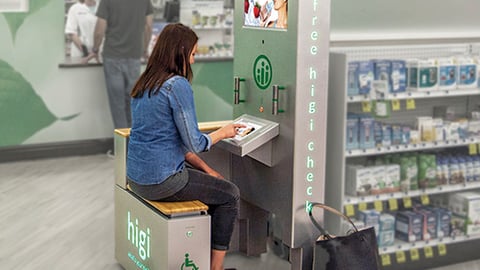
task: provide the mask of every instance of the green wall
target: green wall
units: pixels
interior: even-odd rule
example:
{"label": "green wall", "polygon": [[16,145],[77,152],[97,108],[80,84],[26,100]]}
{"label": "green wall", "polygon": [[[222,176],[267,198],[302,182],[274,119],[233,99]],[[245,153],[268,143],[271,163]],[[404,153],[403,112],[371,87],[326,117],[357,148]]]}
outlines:
{"label": "green wall", "polygon": [[[26,13],[0,13],[0,147],[108,138],[112,137],[113,129],[105,87],[102,67],[59,68],[58,65],[64,61],[64,1],[52,0],[30,0],[30,10]],[[232,79],[233,61],[221,62],[197,62],[193,67],[195,74],[193,85],[195,94],[196,106],[199,121],[230,120],[232,116],[233,84]]]}

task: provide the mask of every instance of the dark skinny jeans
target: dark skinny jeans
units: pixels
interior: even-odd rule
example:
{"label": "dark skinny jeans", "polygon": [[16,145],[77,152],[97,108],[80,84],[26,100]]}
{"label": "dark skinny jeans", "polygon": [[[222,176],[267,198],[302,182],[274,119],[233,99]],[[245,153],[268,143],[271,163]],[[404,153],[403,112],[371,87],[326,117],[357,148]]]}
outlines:
{"label": "dark skinny jeans", "polygon": [[230,241],[233,231],[235,221],[238,215],[239,209],[240,192],[237,186],[231,182],[211,176],[201,171],[187,167],[184,171],[175,175],[168,179],[170,186],[173,180],[174,182],[176,177],[185,177],[185,173],[188,172],[188,182],[182,189],[170,196],[164,198],[160,195],[165,192],[162,188],[163,183],[155,185],[139,185],[132,181],[129,181],[131,189],[138,195],[149,200],[155,200],[168,202],[177,201],[199,200],[209,207],[208,213],[211,217],[211,236],[212,248],[216,250],[228,250]]}

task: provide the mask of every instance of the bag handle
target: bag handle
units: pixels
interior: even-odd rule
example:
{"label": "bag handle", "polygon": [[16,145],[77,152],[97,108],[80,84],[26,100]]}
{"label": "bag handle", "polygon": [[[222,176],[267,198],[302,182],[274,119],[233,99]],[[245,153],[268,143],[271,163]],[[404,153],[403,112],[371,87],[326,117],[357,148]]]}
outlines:
{"label": "bag handle", "polygon": [[321,208],[332,213],[336,214],[336,215],[341,217],[347,221],[351,224],[355,232],[359,232],[357,228],[349,217],[345,215],[336,209],[326,205],[322,203],[312,203],[312,206],[309,211],[309,215],[312,222],[317,229],[319,229],[322,234],[330,240],[333,239],[330,235],[315,219],[312,214],[313,209],[314,207]]}

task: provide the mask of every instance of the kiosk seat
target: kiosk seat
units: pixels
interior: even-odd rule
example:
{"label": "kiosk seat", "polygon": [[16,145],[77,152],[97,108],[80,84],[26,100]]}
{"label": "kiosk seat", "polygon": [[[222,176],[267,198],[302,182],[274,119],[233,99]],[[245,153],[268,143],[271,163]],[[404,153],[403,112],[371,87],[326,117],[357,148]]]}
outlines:
{"label": "kiosk seat", "polygon": [[202,213],[200,212],[205,212],[208,210],[208,206],[198,200],[189,201],[173,202],[165,202],[153,201],[147,200],[148,203],[153,206],[161,212],[167,216],[171,217],[187,213],[197,212]]}
{"label": "kiosk seat", "polygon": [[[138,199],[147,203],[159,211],[164,215],[170,218],[178,216],[200,214],[205,214],[209,207],[202,202],[198,200],[187,201],[169,202],[155,201],[144,199],[137,195],[135,195]],[[127,188],[133,195],[134,193],[127,184]]]}
{"label": "kiosk seat", "polygon": [[[130,129],[116,129],[114,134],[115,152],[114,168],[115,180],[115,258],[126,270],[143,269],[167,270],[172,269],[210,269],[210,217],[207,213],[208,206],[198,200],[175,202],[163,202],[146,200],[133,193],[128,186],[126,174],[126,163],[128,140],[130,133]],[[204,131],[211,131],[223,126],[227,122],[211,122],[204,124]],[[202,131],[202,125],[198,125]]]}
{"label": "kiosk seat", "polygon": [[[116,165],[115,172],[116,183],[124,188],[129,189],[128,185],[126,182],[126,173],[125,175],[126,168],[125,164],[126,160],[127,146],[128,138],[130,134],[130,128],[125,128],[123,129],[115,129],[115,153]],[[160,211],[160,212],[169,217],[186,214],[190,212],[206,212],[209,207],[198,200],[191,201],[171,202],[148,201],[142,198],[145,201]],[[215,130],[231,122],[232,121],[216,121],[214,122],[209,122],[199,123],[199,129],[203,132],[207,132]]]}

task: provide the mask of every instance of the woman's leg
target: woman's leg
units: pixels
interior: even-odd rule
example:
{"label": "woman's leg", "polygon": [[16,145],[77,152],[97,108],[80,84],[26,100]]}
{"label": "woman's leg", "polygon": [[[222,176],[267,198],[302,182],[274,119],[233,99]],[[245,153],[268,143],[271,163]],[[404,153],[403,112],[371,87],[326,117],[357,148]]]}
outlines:
{"label": "woman's leg", "polygon": [[211,270],[223,270],[223,264],[224,258],[226,254],[226,250],[218,250],[212,249],[211,254]]}
{"label": "woman's leg", "polygon": [[211,216],[212,225],[211,229],[212,241],[212,269],[223,269],[223,260],[228,249],[234,227],[234,223],[238,215],[240,194],[237,186],[229,181],[216,178],[197,170],[188,168],[189,179],[188,184],[182,190],[167,198],[161,200],[164,201],[174,201],[191,200],[198,199],[210,207],[208,211]]}

